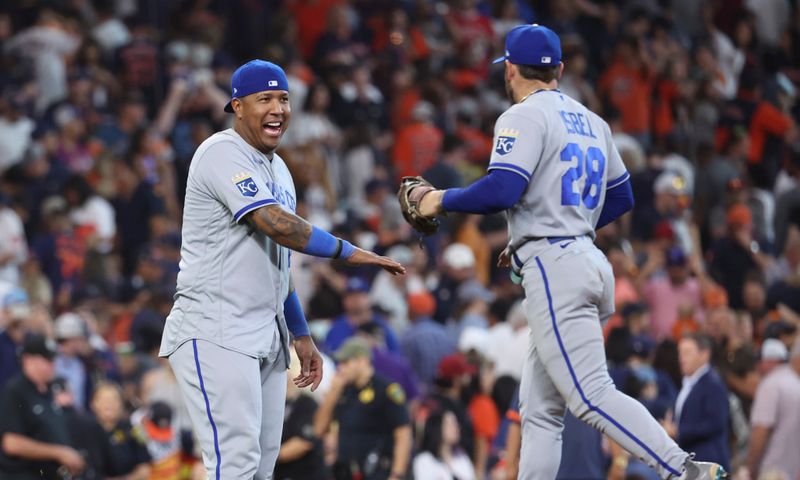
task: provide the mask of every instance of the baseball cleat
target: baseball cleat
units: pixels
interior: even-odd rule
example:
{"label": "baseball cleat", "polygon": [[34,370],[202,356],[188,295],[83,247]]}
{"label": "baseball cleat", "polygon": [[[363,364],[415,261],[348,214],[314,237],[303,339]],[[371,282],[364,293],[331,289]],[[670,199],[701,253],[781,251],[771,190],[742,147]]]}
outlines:
{"label": "baseball cleat", "polygon": [[696,461],[690,459],[685,462],[686,469],[679,480],[723,480],[728,478],[728,474],[722,466],[716,463]]}

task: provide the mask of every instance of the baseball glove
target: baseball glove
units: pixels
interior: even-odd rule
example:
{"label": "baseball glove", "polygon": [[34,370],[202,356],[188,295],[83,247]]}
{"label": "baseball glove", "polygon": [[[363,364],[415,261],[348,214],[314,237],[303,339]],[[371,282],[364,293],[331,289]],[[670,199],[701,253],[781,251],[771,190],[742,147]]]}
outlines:
{"label": "baseball glove", "polygon": [[436,233],[439,226],[439,222],[437,218],[426,217],[421,215],[419,211],[419,206],[422,199],[425,195],[436,189],[431,184],[420,176],[414,177],[403,177],[398,194],[401,210],[406,221],[417,231],[423,235],[430,235]]}

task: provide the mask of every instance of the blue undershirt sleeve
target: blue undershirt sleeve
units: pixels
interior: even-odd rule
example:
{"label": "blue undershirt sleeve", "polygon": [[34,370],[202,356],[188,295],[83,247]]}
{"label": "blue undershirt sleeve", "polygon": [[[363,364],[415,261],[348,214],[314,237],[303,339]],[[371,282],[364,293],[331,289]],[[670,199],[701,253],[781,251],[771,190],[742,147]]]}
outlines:
{"label": "blue undershirt sleeve", "polygon": [[310,335],[309,327],[296,292],[293,290],[288,296],[284,304],[284,314],[287,327],[294,337],[296,338]]}
{"label": "blue undershirt sleeve", "polygon": [[606,194],[605,201],[595,228],[599,229],[615,220],[625,213],[633,208],[634,204],[634,198],[629,177],[622,183],[616,185],[606,190]]}
{"label": "blue undershirt sleeve", "polygon": [[446,190],[442,199],[442,206],[445,211],[484,214],[496,213],[509,209],[518,202],[528,185],[528,181],[522,176],[511,171],[499,169],[492,169],[483,177],[467,187],[450,189]]}

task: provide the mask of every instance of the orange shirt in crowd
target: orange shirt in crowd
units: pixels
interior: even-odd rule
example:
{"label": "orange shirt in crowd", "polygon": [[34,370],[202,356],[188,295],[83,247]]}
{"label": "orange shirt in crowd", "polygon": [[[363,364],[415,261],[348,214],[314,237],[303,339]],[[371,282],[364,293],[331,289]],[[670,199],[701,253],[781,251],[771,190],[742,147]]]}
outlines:
{"label": "orange shirt in crowd", "polygon": [[327,26],[328,12],[332,7],[342,4],[342,0],[290,0],[286,6],[291,13],[297,24],[300,49],[302,54],[305,59],[309,59],[314,53],[317,41],[324,32]]}
{"label": "orange shirt in crowd", "polygon": [[474,433],[476,437],[492,441],[498,432],[501,420],[497,408],[489,395],[481,394],[477,394],[471,401],[468,407],[468,411],[473,424]]}
{"label": "orange shirt in crowd", "polygon": [[404,61],[409,63],[421,59],[428,57],[430,50],[424,36],[420,30],[414,26],[410,26],[404,31],[390,30],[383,19],[377,21],[369,21],[373,36],[372,47],[373,52],[379,53],[391,46],[400,49],[404,52]]}
{"label": "orange shirt in crowd", "polygon": [[673,111],[673,106],[678,99],[680,94],[676,83],[671,80],[662,80],[658,85],[656,89],[657,97],[657,102],[654,111],[653,129],[656,137],[664,137],[672,132],[675,123]]}
{"label": "orange shirt in crowd", "polygon": [[392,159],[399,181],[401,177],[419,175],[433,165],[440,156],[443,140],[443,132],[433,124],[416,122],[401,128],[398,132],[392,152]]}
{"label": "orange shirt in crowd", "polygon": [[464,124],[456,126],[455,134],[467,147],[467,154],[470,162],[483,165],[488,164],[493,145],[493,138],[478,128]]}
{"label": "orange shirt in crowd", "polygon": [[629,67],[620,61],[615,61],[602,75],[599,82],[599,89],[602,95],[610,100],[613,106],[621,112],[622,127],[625,132],[633,134],[646,133],[650,131],[651,105],[651,93],[653,85],[651,73]]}
{"label": "orange shirt in crowd", "polygon": [[751,119],[749,131],[750,135],[750,150],[748,156],[748,163],[753,164],[757,164],[761,163],[765,144],[769,135],[781,137],[786,134],[791,127],[792,121],[790,117],[771,104],[766,102],[761,102],[757,108]]}
{"label": "orange shirt in crowd", "polygon": [[420,91],[416,88],[407,88],[397,95],[397,99],[392,103],[391,118],[391,128],[396,131],[402,127],[413,122],[413,117],[412,113],[414,108],[422,98]]}

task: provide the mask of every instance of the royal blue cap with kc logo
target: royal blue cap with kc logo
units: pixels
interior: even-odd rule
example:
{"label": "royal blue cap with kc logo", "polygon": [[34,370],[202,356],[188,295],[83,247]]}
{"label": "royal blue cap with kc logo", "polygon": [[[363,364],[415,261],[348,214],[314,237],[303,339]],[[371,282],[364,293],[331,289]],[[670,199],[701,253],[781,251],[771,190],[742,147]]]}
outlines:
{"label": "royal blue cap with kc logo", "polygon": [[537,24],[521,25],[514,28],[507,34],[505,42],[505,55],[496,59],[492,63],[498,63],[508,60],[511,64],[537,66],[554,66],[561,62],[562,53],[560,40],[557,34],[548,28]]}
{"label": "royal blue cap with kc logo", "polygon": [[[274,90],[289,90],[287,77],[283,69],[279,66],[271,62],[256,59],[242,65],[232,74],[231,81],[232,99],[244,97],[251,94],[263,91]],[[229,113],[233,112],[231,102],[227,102],[224,110]]]}

